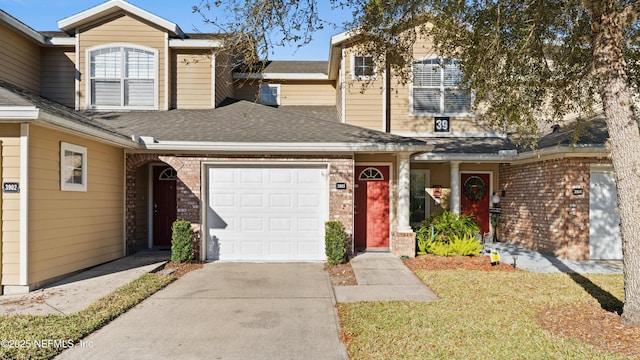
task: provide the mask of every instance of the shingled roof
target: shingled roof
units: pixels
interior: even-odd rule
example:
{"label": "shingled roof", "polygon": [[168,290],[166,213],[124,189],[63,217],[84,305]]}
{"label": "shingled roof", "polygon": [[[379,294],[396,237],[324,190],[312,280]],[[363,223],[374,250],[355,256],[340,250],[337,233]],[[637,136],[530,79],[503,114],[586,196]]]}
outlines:
{"label": "shingled roof", "polygon": [[159,112],[149,111],[114,113],[96,113],[93,118],[105,125],[115,129],[122,134],[151,137],[159,141],[246,143],[341,143],[422,146],[427,144],[423,141],[362,128],[337,122],[329,109],[318,107],[291,107],[275,108],[242,100],[226,101],[227,105],[215,109],[199,110],[179,109]]}
{"label": "shingled roof", "polygon": [[56,102],[50,100],[36,94],[4,82],[0,81],[0,106],[7,107],[17,107],[32,106],[44,113],[70,123],[73,123],[100,131],[110,135],[119,137],[123,139],[130,140],[127,136],[122,134],[111,128],[103,123],[98,122],[81,112],[76,111]]}
{"label": "shingled roof", "polygon": [[550,133],[539,139],[536,146],[540,149],[556,146],[568,146],[591,147],[604,147],[609,138],[609,135],[605,119],[601,116],[592,119],[586,122],[572,123],[564,127],[557,127],[557,130]]}
{"label": "shingled roof", "polygon": [[265,61],[260,64],[249,66],[245,65],[237,68],[233,72],[240,73],[250,73],[273,74],[328,74],[328,61],[307,61],[285,60],[282,61]]}

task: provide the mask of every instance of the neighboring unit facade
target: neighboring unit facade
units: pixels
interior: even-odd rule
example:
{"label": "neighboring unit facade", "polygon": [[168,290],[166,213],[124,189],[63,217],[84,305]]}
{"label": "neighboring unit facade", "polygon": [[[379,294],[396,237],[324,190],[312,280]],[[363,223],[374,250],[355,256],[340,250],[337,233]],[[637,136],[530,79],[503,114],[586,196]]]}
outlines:
{"label": "neighboring unit facade", "polygon": [[203,260],[254,261],[324,261],[324,222],[336,219],[344,224],[353,249],[378,249],[411,256],[415,255],[415,226],[442,209],[475,214],[486,237],[494,231],[489,221],[490,198],[494,193],[502,196],[499,238],[570,258],[616,257],[598,233],[611,233],[616,219],[602,219],[613,212],[611,175],[604,141],[575,148],[553,133],[537,152],[518,152],[505,135],[476,120],[470,106],[471,96],[455,88],[457,69],[454,62],[442,66],[426,40],[415,44],[414,82],[403,86],[396,77],[376,68],[368,56],[358,52],[357,40],[346,32],[332,38],[329,62],[267,62],[262,73],[241,72],[224,51],[223,39],[213,34],[186,34],[177,25],[121,0],[112,0],[60,21],[60,32],[37,32],[0,10],[0,127],[2,192],[0,274],[3,294],[29,291],[62,276],[148,248],[169,249],[171,223],[177,219],[190,220],[195,231],[197,256]]}

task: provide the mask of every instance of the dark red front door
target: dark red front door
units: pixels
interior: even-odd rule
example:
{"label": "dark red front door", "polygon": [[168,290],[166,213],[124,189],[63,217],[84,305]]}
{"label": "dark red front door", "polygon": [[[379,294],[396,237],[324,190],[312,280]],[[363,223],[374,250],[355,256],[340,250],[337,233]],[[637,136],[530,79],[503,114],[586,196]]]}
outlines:
{"label": "dark red front door", "polygon": [[490,174],[485,174],[462,173],[461,176],[461,212],[466,215],[472,214],[476,217],[477,223],[480,227],[483,234],[490,232],[490,222],[489,213],[491,193]]}
{"label": "dark red front door", "polygon": [[354,235],[356,248],[389,248],[389,166],[356,166],[355,212],[355,233]]}
{"label": "dark red front door", "polygon": [[159,166],[153,166],[153,173],[153,245],[162,247],[171,245],[171,237],[172,233],[171,226],[177,217],[176,204],[176,187],[175,172],[172,168]]}

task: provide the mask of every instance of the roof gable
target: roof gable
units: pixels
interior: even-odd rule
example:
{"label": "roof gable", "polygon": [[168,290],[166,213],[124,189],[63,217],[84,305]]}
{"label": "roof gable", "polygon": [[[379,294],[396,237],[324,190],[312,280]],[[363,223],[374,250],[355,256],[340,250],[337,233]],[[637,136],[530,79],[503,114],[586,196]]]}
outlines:
{"label": "roof gable", "polygon": [[184,38],[185,35],[178,25],[130,4],[122,0],[112,0],[61,20],[58,23],[59,28],[66,32],[71,33],[80,26],[97,21],[118,12],[123,11],[127,12],[152,23],[179,38]]}

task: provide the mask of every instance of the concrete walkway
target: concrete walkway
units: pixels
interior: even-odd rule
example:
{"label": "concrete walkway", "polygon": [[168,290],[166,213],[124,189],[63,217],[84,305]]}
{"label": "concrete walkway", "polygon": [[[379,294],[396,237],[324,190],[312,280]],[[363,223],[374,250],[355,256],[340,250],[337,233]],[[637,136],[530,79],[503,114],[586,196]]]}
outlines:
{"label": "concrete walkway", "polygon": [[334,292],[337,302],[380,301],[407,300],[411,301],[428,302],[437,300],[436,295],[406,267],[398,257],[389,253],[366,252],[359,254],[351,260],[351,266],[358,282],[358,286],[337,286],[333,287]]}
{"label": "concrete walkway", "polygon": [[521,269],[534,272],[549,273],[553,272],[574,273],[589,274],[587,273],[606,274],[613,274],[622,273],[622,268],[619,266],[607,266],[591,261],[577,261],[565,260],[546,254],[523,248],[517,245],[508,243],[494,243],[485,245],[485,249],[494,249],[498,251],[501,258],[501,262],[516,266]]}
{"label": "concrete walkway", "polygon": [[0,315],[11,315],[20,314],[43,315],[53,314],[62,315],[78,312],[114,290],[131,282],[144,274],[154,271],[163,266],[170,259],[170,251],[156,251],[148,250],[103,264],[78,273],[43,288],[24,294],[4,295],[0,297]]}

